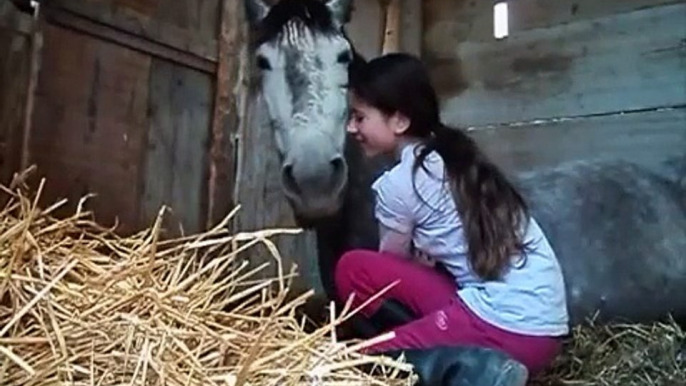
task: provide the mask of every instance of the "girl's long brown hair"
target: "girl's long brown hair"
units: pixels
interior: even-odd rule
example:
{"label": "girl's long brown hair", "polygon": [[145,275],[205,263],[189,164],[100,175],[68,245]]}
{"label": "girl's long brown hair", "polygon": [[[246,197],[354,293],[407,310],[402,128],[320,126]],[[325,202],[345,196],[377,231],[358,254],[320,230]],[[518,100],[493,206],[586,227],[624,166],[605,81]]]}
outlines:
{"label": "girl's long brown hair", "polygon": [[524,251],[526,246],[523,239],[529,216],[529,210],[523,197],[499,169],[479,148],[474,140],[461,129],[448,127],[441,122],[437,97],[422,63],[416,57],[403,53],[394,53],[377,58],[358,68],[350,74],[350,88],[356,96],[388,115],[398,112],[409,118],[411,123],[406,134],[422,139],[424,143],[414,166],[414,171],[423,166],[426,157],[435,150],[443,159],[468,246],[470,264],[475,273],[485,280],[496,280],[500,278],[505,267],[513,256]]}

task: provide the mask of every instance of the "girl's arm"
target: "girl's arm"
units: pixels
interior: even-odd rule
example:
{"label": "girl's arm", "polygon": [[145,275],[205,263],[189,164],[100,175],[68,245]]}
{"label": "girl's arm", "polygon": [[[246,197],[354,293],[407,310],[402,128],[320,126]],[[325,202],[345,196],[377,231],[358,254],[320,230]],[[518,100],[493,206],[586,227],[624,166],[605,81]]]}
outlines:
{"label": "girl's arm", "polygon": [[379,251],[391,253],[398,256],[415,261],[420,264],[432,267],[435,265],[435,261],[429,256],[413,248],[412,241],[412,234],[402,233],[380,224],[380,240]]}
{"label": "girl's arm", "polygon": [[410,259],[413,257],[411,248],[412,234],[400,232],[381,224],[379,226],[379,251],[391,253],[402,257]]}

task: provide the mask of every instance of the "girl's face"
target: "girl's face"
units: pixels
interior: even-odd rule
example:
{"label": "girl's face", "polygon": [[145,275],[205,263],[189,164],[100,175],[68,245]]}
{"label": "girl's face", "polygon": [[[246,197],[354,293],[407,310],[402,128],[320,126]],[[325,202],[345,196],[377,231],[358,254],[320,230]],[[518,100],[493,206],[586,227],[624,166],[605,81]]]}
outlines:
{"label": "girl's face", "polygon": [[351,116],[347,126],[347,130],[360,144],[364,152],[367,157],[372,157],[380,154],[396,152],[401,142],[402,136],[409,126],[409,120],[397,112],[390,117],[351,94]]}

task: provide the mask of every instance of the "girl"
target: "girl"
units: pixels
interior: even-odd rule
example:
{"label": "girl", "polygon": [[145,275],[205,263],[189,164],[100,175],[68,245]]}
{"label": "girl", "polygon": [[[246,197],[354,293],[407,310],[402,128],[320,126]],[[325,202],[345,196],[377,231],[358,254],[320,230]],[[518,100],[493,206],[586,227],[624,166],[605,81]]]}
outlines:
{"label": "girl", "polygon": [[[529,214],[525,201],[497,167],[487,159],[471,138],[459,130],[446,127],[440,120],[437,97],[422,63],[416,58],[406,54],[389,54],[364,64],[349,77],[352,108],[348,130],[369,157],[384,153],[396,155],[399,163],[375,181],[373,188],[376,195],[375,215],[380,225],[380,251],[356,250],[346,253],[338,263],[335,277],[338,294],[343,302],[353,294],[355,307],[399,279],[398,284],[378,301],[363,309],[362,314],[373,319],[384,301],[391,299],[406,305],[419,318],[393,329],[396,338],[372,347],[373,352],[443,346],[477,346],[500,350],[525,365],[530,374],[536,374],[551,363],[560,348],[560,337],[568,333],[568,317],[563,276],[556,257],[540,227]],[[427,256],[443,269],[439,270],[415,261],[416,256]]]}

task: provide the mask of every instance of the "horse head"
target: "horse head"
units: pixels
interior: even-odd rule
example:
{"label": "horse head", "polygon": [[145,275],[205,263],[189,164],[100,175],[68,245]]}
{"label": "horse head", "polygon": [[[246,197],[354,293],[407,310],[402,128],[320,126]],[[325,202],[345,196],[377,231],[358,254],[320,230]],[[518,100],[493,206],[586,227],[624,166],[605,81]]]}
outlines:
{"label": "horse head", "polygon": [[352,0],[282,0],[270,7],[262,0],[245,0],[247,18],[252,30],[252,51],[257,68],[259,81],[258,92],[265,104],[280,160],[282,189],[300,226],[334,215],[339,211],[344,199],[348,181],[348,166],[344,154],[349,104],[347,94],[348,68],[362,59],[355,51],[343,28],[350,18]]}

